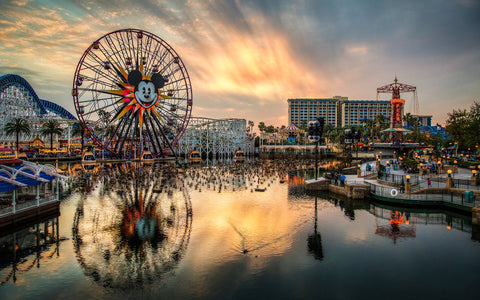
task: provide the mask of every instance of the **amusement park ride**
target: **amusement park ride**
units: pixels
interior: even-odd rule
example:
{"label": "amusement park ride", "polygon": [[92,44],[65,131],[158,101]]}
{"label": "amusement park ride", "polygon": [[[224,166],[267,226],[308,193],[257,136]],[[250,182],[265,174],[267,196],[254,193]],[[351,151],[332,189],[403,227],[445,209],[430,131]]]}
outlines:
{"label": "amusement park ride", "polygon": [[136,29],[123,29],[106,34],[95,41],[86,49],[77,66],[74,77],[72,93],[78,117],[87,134],[100,146],[118,157],[132,158],[147,150],[155,157],[163,156],[167,153],[176,156],[174,148],[185,131],[191,115],[193,102],[191,82],[185,66],[178,54],[166,41],[151,33]]}
{"label": "amusement park ride", "polygon": [[391,106],[392,108],[390,124],[390,128],[384,131],[390,133],[390,141],[393,146],[400,146],[403,142],[403,133],[407,131],[403,127],[403,112],[405,100],[400,98],[400,93],[413,92],[415,96],[415,107],[419,106],[418,105],[416,90],[415,86],[399,83],[396,76],[393,83],[377,88],[377,101],[378,99],[378,94],[383,93],[392,93]]}

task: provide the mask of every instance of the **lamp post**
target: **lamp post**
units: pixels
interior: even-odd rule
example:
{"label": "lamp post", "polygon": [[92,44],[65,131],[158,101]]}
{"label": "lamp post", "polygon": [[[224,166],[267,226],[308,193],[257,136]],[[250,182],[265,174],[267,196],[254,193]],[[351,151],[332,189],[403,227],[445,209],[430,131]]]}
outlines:
{"label": "lamp post", "polygon": [[315,142],[315,155],[314,153],[315,159],[315,180],[319,179],[318,178],[318,144],[323,133],[324,122],[324,118],[317,118],[317,119],[308,123],[309,139],[311,142]]}
{"label": "lamp post", "polygon": [[448,175],[446,182],[446,188],[452,188],[453,186],[453,180],[451,176],[452,172],[452,170],[450,169],[447,171]]}
{"label": "lamp post", "polygon": [[410,175],[406,175],[405,191],[406,194],[410,194],[411,192],[411,185],[410,181],[411,177]]}

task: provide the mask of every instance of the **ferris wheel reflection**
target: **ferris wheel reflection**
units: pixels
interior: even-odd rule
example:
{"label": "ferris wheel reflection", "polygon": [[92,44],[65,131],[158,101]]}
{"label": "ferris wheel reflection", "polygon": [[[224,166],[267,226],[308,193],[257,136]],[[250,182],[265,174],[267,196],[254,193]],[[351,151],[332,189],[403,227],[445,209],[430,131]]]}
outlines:
{"label": "ferris wheel reflection", "polygon": [[179,179],[174,168],[167,166],[147,166],[140,164],[120,164],[109,166],[98,182],[95,190],[79,202],[75,216],[73,228],[73,238],[76,255],[86,274],[105,287],[125,289],[133,289],[142,288],[155,282],[174,269],[181,259],[188,245],[192,220],[192,210],[190,200],[183,186],[183,181]]}

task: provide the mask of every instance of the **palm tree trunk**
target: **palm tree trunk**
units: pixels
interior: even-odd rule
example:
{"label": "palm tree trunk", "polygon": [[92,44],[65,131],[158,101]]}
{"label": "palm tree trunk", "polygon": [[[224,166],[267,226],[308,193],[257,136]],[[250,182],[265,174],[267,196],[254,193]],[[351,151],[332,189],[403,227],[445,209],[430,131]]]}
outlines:
{"label": "palm tree trunk", "polygon": [[17,131],[16,134],[16,150],[18,156],[19,146],[19,131]]}
{"label": "palm tree trunk", "polygon": [[50,134],[50,150],[53,151],[53,134]]}

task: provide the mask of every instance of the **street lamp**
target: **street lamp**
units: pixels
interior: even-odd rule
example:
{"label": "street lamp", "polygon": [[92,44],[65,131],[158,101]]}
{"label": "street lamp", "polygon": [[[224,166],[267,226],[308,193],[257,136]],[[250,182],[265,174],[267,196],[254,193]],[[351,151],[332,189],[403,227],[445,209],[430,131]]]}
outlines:
{"label": "street lamp", "polygon": [[450,168],[447,172],[448,173],[448,177],[451,177],[452,171]]}
{"label": "street lamp", "polygon": [[309,122],[308,125],[309,141],[314,142],[315,142],[315,180],[317,180],[318,176],[317,160],[318,152],[318,143],[323,133],[324,122],[324,118],[317,118],[316,120],[312,121]]}
{"label": "street lamp", "polygon": [[411,176],[410,175],[406,175],[406,182],[409,183],[410,181]]}

